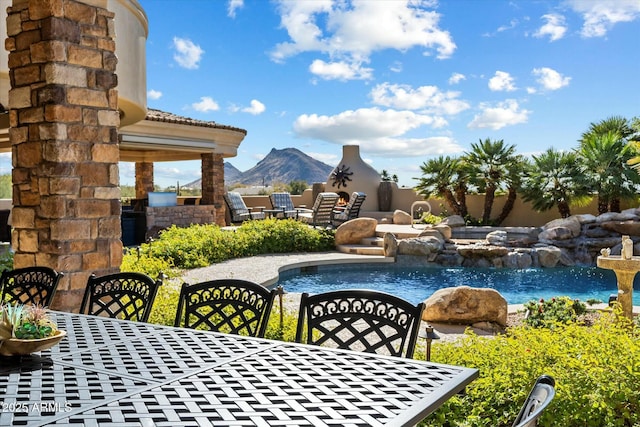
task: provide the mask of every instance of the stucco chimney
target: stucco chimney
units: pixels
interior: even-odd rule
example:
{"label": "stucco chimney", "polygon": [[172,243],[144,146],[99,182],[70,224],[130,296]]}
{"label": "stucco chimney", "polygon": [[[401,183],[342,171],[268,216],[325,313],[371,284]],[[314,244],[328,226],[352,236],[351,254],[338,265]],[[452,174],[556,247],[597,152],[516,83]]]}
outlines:
{"label": "stucco chimney", "polygon": [[366,193],[366,198],[361,211],[378,211],[378,201],[377,190],[381,180],[381,175],[360,157],[360,147],[357,145],[345,145],[343,148],[343,157],[327,178],[326,191],[344,192],[350,195],[355,191],[360,191]]}

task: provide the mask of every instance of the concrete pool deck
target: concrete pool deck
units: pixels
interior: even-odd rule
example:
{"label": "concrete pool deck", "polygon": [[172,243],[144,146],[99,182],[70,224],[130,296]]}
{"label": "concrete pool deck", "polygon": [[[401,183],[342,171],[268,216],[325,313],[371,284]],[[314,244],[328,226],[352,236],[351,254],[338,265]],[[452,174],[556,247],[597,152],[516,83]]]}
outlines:
{"label": "concrete pool deck", "polygon": [[[348,254],[333,252],[280,254],[273,254],[234,259],[202,268],[186,271],[181,278],[188,283],[196,283],[216,279],[227,278],[248,280],[268,287],[277,283],[280,273],[287,270],[320,265],[366,263],[394,263],[393,258],[380,256]],[[453,340],[464,334],[466,329],[470,329],[478,335],[489,336],[494,334],[493,332],[464,325],[457,325],[433,323],[432,325],[442,340]],[[285,294],[285,306],[296,311],[299,294]],[[509,314],[524,310],[522,304],[508,305]],[[590,307],[596,309],[607,309],[606,303]],[[640,307],[635,306],[633,311],[636,315],[640,313]],[[422,322],[421,331],[427,326],[426,322]]]}

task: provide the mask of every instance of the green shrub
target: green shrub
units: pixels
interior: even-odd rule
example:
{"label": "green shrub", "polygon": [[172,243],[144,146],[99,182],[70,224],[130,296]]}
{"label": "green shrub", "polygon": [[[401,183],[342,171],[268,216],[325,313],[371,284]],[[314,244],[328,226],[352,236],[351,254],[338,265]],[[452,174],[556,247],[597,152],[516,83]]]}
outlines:
{"label": "green shrub", "polygon": [[509,426],[515,418],[535,379],[542,374],[549,374],[556,379],[556,396],[540,420],[540,426],[580,427],[585,426],[631,426],[640,423],[640,389],[637,385],[640,380],[640,342],[638,329],[633,327],[618,315],[603,315],[590,328],[571,322],[552,329],[523,326],[510,328],[505,335],[489,338],[468,334],[461,340],[454,343],[436,343],[432,353],[432,361],[480,369],[480,376],[467,387],[465,395],[457,395],[445,402],[441,408],[422,422],[422,426]]}
{"label": "green shrub", "polygon": [[537,327],[548,327],[553,328],[556,324],[561,323],[565,324],[571,322],[575,322],[579,316],[586,312],[586,305],[577,299],[573,300],[565,296],[548,299],[532,300],[523,305],[527,311],[527,315],[525,319],[525,323],[530,326]]}

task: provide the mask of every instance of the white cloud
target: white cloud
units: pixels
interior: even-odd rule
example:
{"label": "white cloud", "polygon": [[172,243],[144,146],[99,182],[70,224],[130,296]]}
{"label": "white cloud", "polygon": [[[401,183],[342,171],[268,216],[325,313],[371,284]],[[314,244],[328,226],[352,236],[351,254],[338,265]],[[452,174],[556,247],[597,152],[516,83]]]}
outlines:
{"label": "white cloud", "polygon": [[332,62],[328,63],[321,60],[317,59],[312,62],[309,69],[311,73],[325,80],[368,80],[372,78],[372,68],[363,68],[361,64],[353,62],[349,63],[344,61],[338,62]]}
{"label": "white cloud", "polygon": [[305,151],[306,154],[313,158],[322,162],[326,164],[331,165],[337,164],[340,160],[342,158],[336,154],[330,153],[308,152]]}
{"label": "white cloud", "polygon": [[161,98],[163,94],[162,93],[162,92],[151,89],[147,93],[147,97],[152,100],[156,100]]}
{"label": "white cloud", "polygon": [[382,110],[377,108],[351,110],[332,116],[311,114],[298,116],[293,126],[294,132],[298,137],[322,140],[338,144],[356,144],[361,146],[362,150],[372,155],[382,155],[400,157],[462,152],[462,148],[449,137],[415,138],[402,138],[406,133],[424,125],[433,125],[436,121],[431,117],[414,113],[410,111]]}
{"label": "white cloud", "polygon": [[496,71],[495,75],[489,80],[488,87],[493,91],[512,91],[516,90],[514,83],[514,79],[509,73],[501,71]]}
{"label": "white cloud", "polygon": [[542,38],[546,36],[549,36],[550,41],[555,41],[561,39],[566,34],[567,28],[564,16],[557,14],[546,14],[542,16],[542,20],[546,20],[546,23],[537,30],[534,34],[535,37]]}
{"label": "white cloud", "polygon": [[581,32],[582,37],[603,37],[615,24],[623,22],[632,22],[640,17],[640,1],[636,0],[568,0],[567,2],[574,11],[582,15],[584,22]]}
{"label": "white cloud", "polygon": [[572,77],[567,77],[563,76],[556,71],[550,68],[546,67],[537,68],[532,71],[533,75],[538,77],[537,82],[541,85],[543,89],[548,90],[557,90],[568,85]]}
{"label": "white cloud", "polygon": [[504,127],[527,122],[530,111],[520,108],[517,101],[511,99],[499,103],[494,106],[488,103],[484,103],[480,104],[480,114],[475,115],[473,120],[467,126],[472,129],[481,128],[489,128],[494,130],[498,130]]}
{"label": "white cloud", "polygon": [[250,107],[245,107],[240,111],[245,112],[254,115],[258,115],[262,113],[266,110],[266,108],[264,104],[257,100],[253,99],[250,103]]}
{"label": "white cloud", "polygon": [[236,10],[242,8],[244,5],[244,0],[229,0],[228,5],[228,16],[232,18],[235,18],[236,14]]}
{"label": "white cloud", "polygon": [[217,102],[210,97],[201,97],[199,102],[191,105],[194,110],[202,112],[216,111],[219,110],[219,106]]}
{"label": "white cloud", "polygon": [[439,28],[440,14],[432,10],[433,2],[429,0],[406,0],[384,1],[354,0],[347,2],[339,0],[293,1],[285,0],[278,0],[278,8],[281,18],[281,27],[287,30],[290,41],[277,44],[271,53],[272,60],[279,62],[303,52],[318,52],[329,56],[332,62],[344,62],[354,64],[366,63],[373,52],[389,49],[404,51],[417,47],[424,48],[426,56],[435,51],[438,58],[444,59],[452,55],[456,47],[449,33]]}
{"label": "white cloud", "polygon": [[466,76],[464,74],[458,73],[453,73],[449,79],[448,82],[450,85],[458,84],[460,81],[465,80],[466,80]]}
{"label": "white cloud", "polygon": [[389,68],[391,72],[399,73],[403,71],[403,65],[401,62],[397,61],[395,61]]}
{"label": "white cloud", "polygon": [[435,86],[422,86],[415,89],[408,85],[400,85],[387,83],[383,83],[374,87],[370,93],[370,97],[375,104],[399,109],[420,110],[424,113],[455,115],[469,108],[469,104],[465,101],[458,99],[460,93],[452,91],[442,92]]}
{"label": "white cloud", "polygon": [[197,69],[204,53],[204,50],[190,40],[174,37],[173,42],[173,47],[175,51],[173,58],[181,67],[189,69]]}

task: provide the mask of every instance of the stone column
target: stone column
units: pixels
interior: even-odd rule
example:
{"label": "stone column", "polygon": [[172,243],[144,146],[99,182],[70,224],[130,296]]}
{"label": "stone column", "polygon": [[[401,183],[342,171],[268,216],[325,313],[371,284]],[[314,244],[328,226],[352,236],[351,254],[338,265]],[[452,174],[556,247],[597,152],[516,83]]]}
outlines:
{"label": "stone column", "polygon": [[154,164],[151,162],[135,162],[135,183],[136,199],[143,199],[148,198],[148,193],[154,191]]}
{"label": "stone column", "polygon": [[41,0],[35,1],[15,0],[8,10],[6,48],[9,52],[9,74],[11,85],[9,94],[10,124],[13,164],[13,186],[12,245],[15,252],[14,263],[16,268],[38,265],[48,266],[65,273],[56,293],[53,308],[77,312],[89,274],[94,272],[99,275],[118,270],[122,259],[120,212],[118,125],[116,62],[113,13],[95,5],[107,1]]}
{"label": "stone column", "polygon": [[224,190],[224,160],[221,154],[206,153],[201,155],[202,173],[202,197],[200,203],[202,205],[213,205],[215,208],[215,223],[220,226],[225,226],[225,207],[223,198]]}

